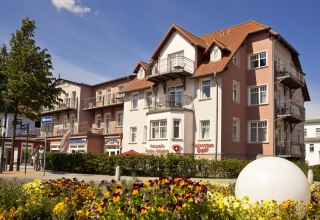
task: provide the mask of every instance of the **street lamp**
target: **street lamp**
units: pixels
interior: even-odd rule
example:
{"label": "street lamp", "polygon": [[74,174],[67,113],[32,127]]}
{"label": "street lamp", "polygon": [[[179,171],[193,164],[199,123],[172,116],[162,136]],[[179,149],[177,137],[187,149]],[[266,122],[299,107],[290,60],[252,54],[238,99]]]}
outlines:
{"label": "street lamp", "polygon": [[0,169],[0,173],[2,173],[4,168],[4,164],[5,165],[3,162],[4,158],[5,142],[6,131],[7,117],[7,111],[10,104],[11,102],[12,104],[13,100],[3,98],[5,99],[3,99],[4,105],[4,123],[3,127],[2,131],[3,129],[2,143],[1,158]]}

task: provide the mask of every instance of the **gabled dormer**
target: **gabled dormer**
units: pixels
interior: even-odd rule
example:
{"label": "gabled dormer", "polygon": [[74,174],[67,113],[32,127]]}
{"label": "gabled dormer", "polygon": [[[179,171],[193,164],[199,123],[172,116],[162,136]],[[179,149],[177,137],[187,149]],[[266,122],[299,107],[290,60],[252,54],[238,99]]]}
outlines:
{"label": "gabled dormer", "polygon": [[142,80],[146,78],[146,70],[148,66],[148,64],[142,61],[139,61],[137,65],[135,67],[133,71],[133,73],[137,74],[137,78],[138,80]]}
{"label": "gabled dormer", "polygon": [[210,55],[210,62],[213,61],[218,61],[222,59],[222,57],[228,55],[231,51],[228,47],[221,42],[215,39],[213,39],[207,48],[204,53],[207,55]]}

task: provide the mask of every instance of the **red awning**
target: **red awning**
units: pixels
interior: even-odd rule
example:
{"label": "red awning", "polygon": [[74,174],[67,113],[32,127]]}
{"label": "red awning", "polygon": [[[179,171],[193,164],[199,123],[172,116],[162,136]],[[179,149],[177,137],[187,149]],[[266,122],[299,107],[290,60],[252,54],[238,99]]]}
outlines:
{"label": "red awning", "polygon": [[121,154],[139,154],[139,153],[133,150],[129,150],[129,151],[124,152]]}

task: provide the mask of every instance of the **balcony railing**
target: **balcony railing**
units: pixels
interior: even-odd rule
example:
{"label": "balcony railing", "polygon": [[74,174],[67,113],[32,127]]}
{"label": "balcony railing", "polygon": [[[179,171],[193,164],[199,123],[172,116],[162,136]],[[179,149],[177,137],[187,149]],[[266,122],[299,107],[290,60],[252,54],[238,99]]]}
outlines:
{"label": "balcony railing", "polygon": [[195,62],[185,57],[175,57],[177,58],[169,59],[163,59],[156,61],[151,62],[148,67],[146,73],[149,78],[152,77],[162,76],[167,75],[167,77],[171,77],[176,78],[181,76],[182,75],[190,75],[194,73],[195,67]]}
{"label": "balcony railing", "polygon": [[290,101],[284,101],[279,103],[277,107],[277,115],[278,117],[282,117],[289,120],[293,122],[301,122],[305,120],[305,108],[296,102],[292,100],[288,100]]}
{"label": "balcony railing", "polygon": [[283,64],[279,64],[275,63],[275,72],[276,78],[282,82],[283,83],[289,86],[289,87],[298,88],[303,86],[305,82],[304,73],[292,64],[291,63]]}
{"label": "balcony railing", "polygon": [[277,142],[276,149],[276,155],[282,157],[289,157],[300,158],[304,158],[305,156],[305,144],[295,142],[291,141],[280,141],[282,142]]}
{"label": "balcony railing", "polygon": [[153,98],[153,100],[148,102],[150,103],[149,109],[150,111],[157,110],[173,109],[177,108],[181,109],[185,108],[186,109],[193,109],[193,97],[185,95],[169,94],[167,95],[160,96]]}
{"label": "balcony railing", "polygon": [[63,102],[60,103],[56,105],[52,108],[43,108],[42,113],[54,112],[58,112],[71,109],[77,109],[77,98],[69,98],[67,99]]}
{"label": "balcony railing", "polygon": [[[96,125],[92,126],[87,122],[82,122],[84,123],[75,124],[59,125],[55,125],[52,132],[48,132],[47,135],[48,137],[55,136],[61,136],[65,134],[69,129],[71,134],[84,134],[88,133],[106,135],[117,134],[121,134],[122,132],[122,127],[117,127],[116,128],[115,123],[112,123],[108,126],[106,126],[102,123],[99,128]],[[40,130],[37,130],[37,136],[44,137],[45,137],[45,132],[40,132]]]}
{"label": "balcony railing", "polygon": [[118,93],[116,94],[104,95],[96,97],[94,97],[82,100],[82,109],[85,110],[101,108],[113,105],[123,104],[124,100],[124,94],[122,93]]}

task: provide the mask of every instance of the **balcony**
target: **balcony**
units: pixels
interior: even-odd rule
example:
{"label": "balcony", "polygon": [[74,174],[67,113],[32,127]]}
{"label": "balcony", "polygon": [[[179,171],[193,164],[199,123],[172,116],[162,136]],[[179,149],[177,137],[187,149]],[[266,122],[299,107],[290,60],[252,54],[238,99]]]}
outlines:
{"label": "balcony", "polygon": [[123,128],[122,127],[106,126],[102,124],[101,124],[100,128],[98,128],[96,127],[91,129],[91,133],[96,134],[107,135],[111,135],[122,134],[123,130]]}
{"label": "balcony", "polygon": [[287,86],[294,89],[304,86],[305,80],[304,78],[305,74],[300,70],[292,64],[275,64],[275,71],[276,79],[280,81]]}
{"label": "balcony", "polygon": [[69,98],[65,100],[62,102],[56,105],[52,108],[43,108],[42,111],[43,114],[50,113],[57,113],[66,111],[71,110],[76,110],[77,108],[78,101],[77,98]]}
{"label": "balcony", "polygon": [[185,95],[169,94],[167,95],[159,96],[155,98],[155,101],[151,101],[150,104],[149,108],[149,112],[154,111],[164,111],[177,109],[178,110],[188,109],[191,110],[193,109],[193,97]]}
{"label": "balcony", "polygon": [[290,100],[288,101],[280,102],[276,109],[277,109],[277,116],[278,118],[282,118],[292,123],[299,123],[305,121],[305,108],[296,102],[292,100]]}
{"label": "balcony", "polygon": [[195,69],[195,62],[185,57],[177,57],[173,59],[163,59],[156,61],[150,63],[148,67],[146,72],[147,78],[150,81],[157,82],[155,83],[161,82],[172,79],[181,78],[187,76],[189,76],[193,74]]}
{"label": "balcony", "polygon": [[98,97],[94,97],[82,100],[82,109],[85,110],[95,110],[103,108],[110,106],[119,105],[123,104],[124,100],[124,93],[116,93],[118,94],[103,95]]}
{"label": "balcony", "polygon": [[276,149],[276,154],[278,157],[293,158],[304,158],[305,156],[305,144],[289,141],[284,141],[280,142],[277,142]]}
{"label": "balcony", "polygon": [[[54,125],[53,131],[47,133],[48,138],[49,137],[56,136],[61,136],[65,134],[66,132],[70,130],[70,133],[73,134],[83,134],[88,132],[91,130],[89,124],[86,122],[82,123],[74,124],[58,125]],[[40,135],[41,137],[45,137],[45,133],[43,130]]]}

